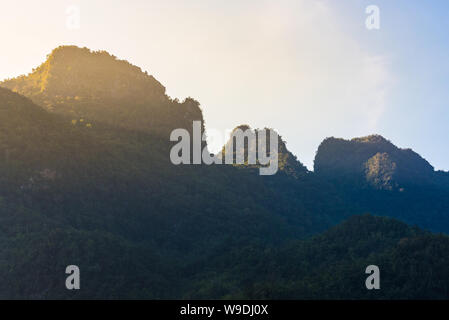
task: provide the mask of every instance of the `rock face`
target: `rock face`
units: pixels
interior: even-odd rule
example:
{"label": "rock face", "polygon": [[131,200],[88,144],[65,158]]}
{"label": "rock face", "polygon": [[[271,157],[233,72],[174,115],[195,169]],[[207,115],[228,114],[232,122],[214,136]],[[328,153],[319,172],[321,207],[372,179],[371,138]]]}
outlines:
{"label": "rock face", "polygon": [[397,165],[390,157],[388,153],[378,153],[370,158],[365,164],[365,174],[367,182],[373,186],[382,189],[387,189],[391,190],[398,187],[397,183],[394,180],[394,175],[397,169]]}
{"label": "rock face", "polygon": [[410,149],[400,149],[378,134],[365,137],[348,140],[333,138],[329,138],[323,141],[318,149],[315,160],[314,169],[317,174],[329,178],[357,184],[367,184],[377,189],[390,190],[400,190],[406,187],[428,185],[434,184],[436,178],[436,174],[433,167],[424,159],[421,156]]}
{"label": "rock face", "polygon": [[49,111],[64,115],[73,120],[85,119],[91,122],[100,122],[129,129],[159,133],[166,135],[174,128],[191,128],[193,120],[203,120],[198,101],[188,98],[183,103],[170,99],[165,93],[165,88],[152,76],[126,61],[120,60],[104,51],[92,51],[86,48],[81,48],[74,46],[65,46],[54,49],[45,62],[28,75],[4,81],[0,85],[25,96]]}
{"label": "rock face", "polygon": [[[296,178],[303,176],[309,173],[306,167],[298,160],[296,156],[289,151],[286,146],[286,143],[278,133],[278,167],[279,171]],[[257,129],[253,129],[247,125],[239,125],[232,131],[231,135],[235,133],[237,129],[245,133],[248,129],[253,132],[256,139],[252,144],[248,144],[247,139],[241,148],[238,148],[238,146],[234,145],[233,154],[234,164],[238,154],[244,159],[246,167],[260,167],[260,164],[252,165],[248,164],[248,150],[251,150],[255,155],[257,151],[257,140],[258,138]],[[230,139],[225,145],[222,150],[217,156],[219,158],[224,162],[225,151],[232,146]],[[267,129],[267,149],[269,153],[269,129]]]}

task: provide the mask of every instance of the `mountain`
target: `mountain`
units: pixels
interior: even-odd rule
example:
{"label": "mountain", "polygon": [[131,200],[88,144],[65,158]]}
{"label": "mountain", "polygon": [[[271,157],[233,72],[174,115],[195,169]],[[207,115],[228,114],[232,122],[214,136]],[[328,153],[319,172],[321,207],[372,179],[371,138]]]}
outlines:
{"label": "mountain", "polygon": [[319,147],[316,155],[314,168],[317,176],[333,184],[340,189],[343,199],[354,206],[358,207],[360,211],[397,218],[410,224],[419,226],[432,231],[449,233],[449,186],[448,181],[449,173],[437,171],[424,159],[418,154],[410,149],[400,149],[386,139],[378,135],[373,135],[362,138],[356,138],[349,140],[330,138],[323,141]]}
{"label": "mountain", "polygon": [[27,75],[4,81],[0,85],[27,97],[37,104],[49,111],[63,115],[73,122],[83,120],[92,123],[99,122],[129,129],[140,130],[157,133],[165,136],[176,128],[182,128],[191,129],[193,120],[203,121],[202,114],[198,102],[190,98],[181,103],[168,97],[165,93],[165,88],[152,76],[126,61],[120,60],[104,51],[92,51],[86,48],[81,48],[74,46],[62,46],[53,50],[47,57],[46,61]]}
{"label": "mountain", "polygon": [[[294,241],[281,247],[266,249],[248,246],[232,257],[220,257],[214,263],[222,268],[218,273],[215,268],[206,274],[199,274],[196,278],[197,284],[191,292],[189,297],[197,298],[266,299],[426,299],[447,299],[449,295],[448,287],[449,275],[447,268],[449,264],[449,236],[434,235],[416,228],[412,228],[396,220],[368,215],[351,217],[341,224],[321,234],[306,240]],[[377,265],[380,270],[380,290],[366,290],[365,281],[368,276],[364,271],[368,265]]]}
{"label": "mountain", "polygon": [[[240,156],[244,160],[244,164],[241,165],[235,164],[242,168],[260,168],[262,165],[256,160],[257,164],[248,164],[248,152],[251,151],[254,155],[258,155],[259,150],[258,143],[259,136],[258,129],[253,129],[247,125],[240,125],[233,129],[231,136],[217,156],[221,161],[221,163],[225,163],[226,151],[232,149],[233,163],[237,163],[236,159]],[[278,136],[278,148],[277,152],[278,162],[278,170],[286,175],[297,178],[304,177],[309,172],[305,166],[298,160],[296,156],[289,151],[286,146],[286,142],[282,138],[274,129],[264,128],[266,132],[266,145],[262,152],[264,152],[269,155],[270,137],[270,130]],[[238,129],[243,133],[252,133],[255,138],[249,143],[248,138],[245,138],[244,142],[238,149],[237,141],[234,137]],[[236,141],[231,141],[232,138]]]}
{"label": "mountain", "polygon": [[[416,153],[400,150],[381,137],[371,137],[372,142],[354,140],[351,144],[335,139],[324,141],[317,154],[316,172],[309,172],[286,147],[285,143],[279,135],[279,172],[271,176],[259,176],[259,165],[173,165],[169,156],[173,143],[168,139],[172,128],[192,128],[192,120],[202,120],[202,112],[194,98],[181,103],[167,97],[161,84],[135,67],[106,53],[71,47],[61,47],[54,50],[45,63],[28,75],[0,83],[0,98],[0,249],[0,298],[63,299],[103,299],[136,298],[150,299],[242,297],[247,298],[281,297],[286,298],[373,298],[384,297],[439,298],[446,295],[446,282],[436,282],[436,277],[447,269],[447,237],[435,235],[390,219],[369,216],[353,217],[366,212],[391,217],[435,231],[449,232],[449,206],[444,172],[435,172]],[[378,263],[386,272],[386,289],[378,296],[365,292],[363,270],[367,263]],[[82,291],[69,291],[64,288],[66,265],[79,265],[81,271]],[[417,180],[406,178],[407,173],[415,175]],[[245,152],[248,146],[234,152]],[[410,180],[427,184],[412,184]],[[422,270],[431,270],[425,276]]]}
{"label": "mountain", "polygon": [[15,191],[19,188],[24,188],[42,174],[52,181],[58,176],[57,171],[63,158],[70,162],[79,160],[77,154],[77,147],[73,144],[81,144],[88,150],[91,143],[85,139],[85,133],[79,128],[67,125],[62,119],[47,112],[42,108],[23,96],[0,87],[0,118],[2,122],[0,140],[0,163],[2,192]]}
{"label": "mountain", "polygon": [[[0,88],[0,156],[0,248],[0,298],[178,298],[192,285],[184,280],[207,266],[207,262],[218,254],[249,244],[268,245],[304,237],[322,231],[341,220],[349,213],[332,188],[321,188],[322,184],[310,178],[298,180],[285,175],[278,175],[265,179],[252,169],[242,170],[232,166],[216,165],[211,166],[173,165],[168,157],[172,143],[158,132],[115,125],[107,121],[96,121],[83,118],[73,121],[65,115],[37,104],[28,98],[4,88]],[[83,272],[83,290],[74,293],[64,288],[64,268],[70,264],[78,265]]]}
{"label": "mountain", "polygon": [[427,185],[434,183],[435,174],[434,168],[424,159],[418,154],[410,149],[400,149],[381,136],[377,135],[373,135],[365,137],[349,140],[330,138],[324,140],[319,147],[316,156],[314,166],[314,170],[317,174],[329,177],[335,179],[348,180],[354,183],[367,184],[377,189],[390,190],[399,190],[409,187]]}

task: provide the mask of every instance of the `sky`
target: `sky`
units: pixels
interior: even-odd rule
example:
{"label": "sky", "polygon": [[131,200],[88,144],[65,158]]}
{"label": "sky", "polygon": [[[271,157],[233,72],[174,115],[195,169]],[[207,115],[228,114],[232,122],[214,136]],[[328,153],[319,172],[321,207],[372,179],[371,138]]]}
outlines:
{"label": "sky", "polygon": [[[412,148],[430,162],[436,169],[449,170],[449,31],[449,1],[389,0],[276,0],[231,0],[225,1],[203,0],[174,1],[166,0],[74,0],[8,1],[0,0],[0,32],[2,39],[0,66],[0,80],[26,74],[43,62],[52,49],[61,45],[76,45],[96,50],[105,50],[148,71],[166,87],[168,96],[182,100],[190,95],[201,103],[208,132],[226,132],[241,124],[247,124],[255,128],[271,127],[277,130],[287,143],[287,147],[311,170],[318,145],[326,137],[352,138],[377,133],[403,148]],[[373,13],[365,10],[372,4],[379,9],[379,28],[368,29],[366,23]],[[225,142],[217,140],[210,141],[213,150]]]}

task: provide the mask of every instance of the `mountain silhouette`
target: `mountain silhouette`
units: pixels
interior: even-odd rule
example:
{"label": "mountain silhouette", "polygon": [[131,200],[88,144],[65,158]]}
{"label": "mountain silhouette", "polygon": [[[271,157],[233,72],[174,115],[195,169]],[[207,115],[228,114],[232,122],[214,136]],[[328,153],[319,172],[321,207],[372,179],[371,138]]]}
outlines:
{"label": "mountain silhouette", "polygon": [[[233,129],[231,133],[231,137],[216,156],[224,163],[226,155],[226,150],[232,150],[233,160],[232,162],[236,164],[236,159],[240,156],[244,161],[243,168],[258,168],[262,166],[255,158],[257,164],[248,164],[248,152],[251,151],[257,159],[258,151],[259,153],[258,142],[259,134],[257,129],[251,129],[251,127],[247,125],[240,125]],[[272,129],[264,128],[266,137],[266,146],[260,151],[270,155],[270,131],[272,130],[278,137],[278,147],[277,151],[278,163],[278,170],[290,176],[298,178],[307,174],[308,172],[307,168],[298,160],[296,156],[287,149],[286,143],[279,134],[279,133]],[[254,139],[250,140],[245,138],[244,143],[239,149],[235,137],[234,141],[230,141],[237,130],[241,130],[242,134],[248,131],[253,133]]]}
{"label": "mountain silhouette", "polygon": [[428,185],[435,182],[435,172],[433,167],[424,159],[418,154],[410,149],[401,149],[392,144],[391,142],[379,135],[373,135],[365,137],[349,140],[330,138],[323,141],[319,147],[315,158],[314,169],[317,174],[329,177],[335,179],[351,180],[355,183],[366,183],[375,188],[387,190],[402,190],[407,187]]}
{"label": "mountain silhouette", "polygon": [[74,46],[62,46],[53,50],[47,57],[46,61],[26,76],[22,76],[4,81],[0,85],[26,96],[49,111],[63,115],[72,120],[85,119],[91,122],[100,122],[129,129],[149,131],[165,135],[175,128],[182,128],[191,129],[193,120],[203,121],[202,115],[198,102],[190,98],[186,99],[183,103],[170,99],[165,93],[165,89],[156,79],[139,68],[104,51],[92,51],[86,48],[81,48]]}
{"label": "mountain silhouette", "polygon": [[[449,180],[446,172],[435,172],[432,166],[414,151],[398,148],[379,135],[349,140],[328,138],[318,147],[314,172],[309,171],[288,149],[282,137],[278,137],[279,171],[273,176],[259,176],[259,165],[173,165],[169,157],[171,148],[170,133],[174,128],[192,129],[192,121],[204,120],[199,103],[190,97],[181,103],[168,97],[158,81],[138,68],[103,51],[96,52],[71,46],[54,49],[45,62],[30,74],[0,83],[0,150],[0,249],[0,298],[128,299],[133,298],[153,299],[220,298],[262,299],[269,298],[369,299],[388,298],[448,298],[448,236],[430,233],[435,231],[449,233]],[[365,269],[368,264],[382,264],[386,274],[382,293],[368,292],[364,286]],[[65,290],[62,278],[66,265],[78,264],[83,275],[83,290],[76,291]],[[244,145],[232,153],[245,155],[251,146]],[[243,124],[235,129],[254,130]]]}

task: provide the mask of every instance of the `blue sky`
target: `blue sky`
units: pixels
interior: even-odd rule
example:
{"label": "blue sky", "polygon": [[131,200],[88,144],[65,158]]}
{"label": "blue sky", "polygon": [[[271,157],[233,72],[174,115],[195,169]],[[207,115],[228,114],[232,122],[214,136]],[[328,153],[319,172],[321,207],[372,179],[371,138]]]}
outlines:
{"label": "blue sky", "polygon": [[[434,165],[436,169],[449,170],[449,5],[449,1],[414,1],[397,0],[393,1],[342,1],[340,5],[334,7],[343,20],[344,25],[362,45],[372,52],[387,53],[391,58],[391,71],[395,78],[395,85],[389,96],[388,104],[379,122],[377,131],[402,147],[410,147],[418,152]],[[358,12],[370,4],[375,4],[379,6],[381,15],[381,30],[368,32],[354,17]]]}
{"label": "blue sky", "polygon": [[[4,43],[0,65],[0,79],[25,74],[41,63],[52,49],[65,43],[105,50],[140,67],[156,77],[167,89],[168,95],[182,99],[191,95],[200,102],[204,112],[207,129],[211,132],[223,132],[245,123],[255,127],[273,126],[284,137],[290,150],[311,169],[318,144],[328,136],[349,138],[376,133],[382,134],[400,147],[411,147],[438,169],[449,170],[449,107],[449,31],[449,1],[387,0],[287,0],[271,1],[263,0],[229,1],[197,0],[182,1],[132,0],[44,0],[37,2],[18,0],[3,3],[0,12],[0,32]],[[380,30],[368,30],[365,26],[367,5],[377,5],[380,10]],[[76,6],[80,9],[80,29],[67,29],[67,7]]]}

